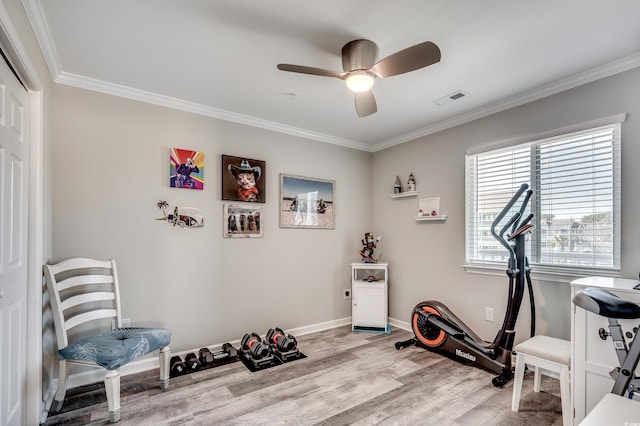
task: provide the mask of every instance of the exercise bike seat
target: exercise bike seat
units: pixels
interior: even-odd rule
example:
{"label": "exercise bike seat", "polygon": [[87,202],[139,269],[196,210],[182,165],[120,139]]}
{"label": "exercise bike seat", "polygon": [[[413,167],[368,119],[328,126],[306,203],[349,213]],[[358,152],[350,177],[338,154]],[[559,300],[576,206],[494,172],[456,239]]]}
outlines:
{"label": "exercise bike seat", "polygon": [[606,290],[598,288],[587,288],[577,292],[573,299],[574,304],[588,311],[608,318],[625,319],[635,319],[640,318],[640,305],[625,300]]}

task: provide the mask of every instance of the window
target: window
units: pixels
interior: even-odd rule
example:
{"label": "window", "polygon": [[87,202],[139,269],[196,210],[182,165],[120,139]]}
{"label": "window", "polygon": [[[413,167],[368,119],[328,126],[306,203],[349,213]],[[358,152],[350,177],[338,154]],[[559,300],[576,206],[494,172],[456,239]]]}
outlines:
{"label": "window", "polygon": [[[468,153],[466,159],[466,261],[468,266],[481,266],[504,265],[509,253],[488,232],[494,218],[523,183],[528,183],[534,192],[525,216],[533,212],[535,228],[527,242],[527,255],[534,271],[539,270],[550,272],[581,274],[594,272],[615,274],[620,268],[620,122],[625,121],[622,114],[614,123],[579,130],[475,153]],[[505,220],[517,211],[518,202],[511,213],[506,215]]]}

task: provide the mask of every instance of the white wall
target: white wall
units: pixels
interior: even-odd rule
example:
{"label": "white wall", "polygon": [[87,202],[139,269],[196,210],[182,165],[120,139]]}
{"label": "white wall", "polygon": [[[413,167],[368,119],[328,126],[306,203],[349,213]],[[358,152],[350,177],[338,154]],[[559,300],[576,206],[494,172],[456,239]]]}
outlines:
{"label": "white wall", "polygon": [[[52,119],[53,161],[53,233],[55,262],[74,255],[117,259],[120,276],[124,316],[132,319],[132,325],[155,325],[169,328],[173,331],[172,350],[181,351],[242,338],[245,333],[255,331],[262,334],[275,325],[287,329],[350,317],[350,300],[343,300],[342,289],[350,286],[350,262],[357,261],[362,236],[371,226],[371,154],[97,93],[56,84]],[[245,157],[266,161],[266,203],[262,204],[264,237],[260,239],[223,239],[223,202],[221,198],[221,154]],[[279,227],[280,173],[336,180],[336,230],[283,229]],[[205,152],[205,189],[201,191],[169,188],[169,150],[171,146]],[[155,219],[163,216],[155,205],[161,199],[172,205],[199,207],[205,213],[205,227],[197,229],[181,229]]]}
{"label": "white wall", "polygon": [[[390,262],[390,317],[407,321],[414,304],[427,299],[442,300],[482,336],[490,340],[501,322],[506,296],[507,277],[469,274],[464,271],[464,156],[467,149],[517,137],[534,134],[622,112],[629,113],[623,126],[622,221],[622,276],[636,277],[640,255],[639,231],[634,226],[640,200],[634,189],[640,177],[634,158],[640,158],[640,127],[634,116],[640,112],[640,103],[630,88],[638,85],[640,70],[636,69],[392,148],[370,154],[64,86],[55,86],[53,125],[54,259],[81,255],[116,258],[120,264],[125,314],[136,324],[158,324],[174,330],[173,346],[178,351],[240,338],[247,332],[263,332],[271,326],[294,328],[350,316],[349,303],[341,298],[341,289],[349,287],[349,262],[356,260],[363,232],[370,230],[383,237],[378,253]],[[267,161],[267,202],[264,206],[264,239],[222,239],[222,202],[220,198],[220,154],[243,156]],[[335,231],[280,229],[278,223],[279,172],[336,180],[337,217]],[[569,338],[569,289],[567,283],[535,282],[539,333]],[[206,186],[204,192],[168,188],[168,149],[173,146],[204,151],[206,156]],[[450,216],[445,223],[416,224],[413,220],[418,199],[390,199],[396,174],[405,179],[411,171],[416,177],[421,197],[441,196],[441,211]],[[206,213],[206,226],[202,229],[177,229],[153,219],[161,216],[155,205],[162,198],[172,205],[194,205]],[[528,306],[524,303],[519,324],[519,341],[528,333]],[[484,321],[484,307],[495,308],[496,322]]]}
{"label": "white wall", "polygon": [[[622,276],[636,278],[640,262],[640,231],[637,226],[640,198],[637,188],[640,183],[640,168],[637,163],[640,158],[640,104],[636,89],[640,82],[640,69],[635,69],[485,118],[375,153],[373,163],[374,174],[373,181],[373,230],[384,237],[385,254],[390,262],[390,316],[408,322],[413,307],[420,301],[433,299],[442,301],[485,339],[492,339],[502,320],[506,300],[507,276],[485,276],[466,273],[462,266],[465,260],[464,246],[465,242],[464,167],[465,151],[470,148],[559,128],[623,112],[629,113],[622,128]],[[566,338],[570,337],[570,304],[569,285],[565,283],[535,282],[538,323],[538,332]],[[414,173],[420,198],[441,197],[441,212],[449,216],[447,221],[416,224],[411,217],[417,213],[417,198],[393,199],[389,198],[396,175],[401,175],[405,183],[410,171]],[[523,305],[519,322],[517,341],[528,336],[529,318],[528,306]],[[484,321],[484,307],[494,307],[497,322]]]}

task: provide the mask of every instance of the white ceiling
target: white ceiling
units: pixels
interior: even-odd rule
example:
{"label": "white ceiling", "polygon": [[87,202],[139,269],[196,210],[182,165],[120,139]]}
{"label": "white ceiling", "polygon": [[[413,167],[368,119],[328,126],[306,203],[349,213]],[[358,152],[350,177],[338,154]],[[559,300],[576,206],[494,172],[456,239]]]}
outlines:
{"label": "white ceiling", "polygon": [[[268,129],[372,152],[622,71],[640,66],[640,2],[636,0],[547,0],[525,1],[501,0],[335,0],[313,1],[289,0],[22,0],[55,81]],[[342,71],[340,52],[346,42],[363,37],[378,43],[380,59],[419,42],[432,41],[441,48],[442,62],[413,72],[384,79],[377,79],[373,90],[378,102],[378,113],[360,119],[355,113],[353,95],[339,79],[290,73],[276,70],[277,63],[290,63]],[[441,107],[433,101],[460,90],[470,95]]]}

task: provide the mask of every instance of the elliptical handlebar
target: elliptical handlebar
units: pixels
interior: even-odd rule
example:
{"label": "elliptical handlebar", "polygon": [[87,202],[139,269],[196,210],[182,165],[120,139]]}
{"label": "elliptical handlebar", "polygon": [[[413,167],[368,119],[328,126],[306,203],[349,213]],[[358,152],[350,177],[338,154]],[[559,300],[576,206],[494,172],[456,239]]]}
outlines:
{"label": "elliptical handlebar", "polygon": [[[519,224],[519,227],[521,227],[527,224],[533,219],[534,215],[535,214],[531,213]],[[515,229],[514,229],[512,233],[515,232]]]}
{"label": "elliptical handlebar", "polygon": [[[518,211],[517,213],[513,215],[509,221],[504,225],[498,234],[499,238],[499,242],[505,241],[506,243],[507,239],[504,238],[504,235],[508,229],[511,225],[517,223],[520,217],[520,213]],[[515,253],[513,247],[507,242],[506,248],[507,248],[510,253],[510,258],[515,258]]]}
{"label": "elliptical handlebar", "polygon": [[[507,249],[513,258],[514,255],[514,251],[508,241],[504,238],[504,234],[509,227],[509,226],[514,225],[514,229],[518,225],[518,221],[522,215],[531,196],[532,192],[533,191],[529,190],[518,212],[514,214],[504,227],[502,228],[500,233],[496,233],[496,229],[505,216],[522,195],[524,193],[529,189],[529,184],[523,183],[511,199],[505,206],[494,220],[491,226],[491,233],[496,240]],[[528,220],[532,220],[529,217]]]}
{"label": "elliptical handlebar", "polygon": [[[533,193],[533,190],[529,189],[526,193],[525,198],[519,210],[520,216],[520,218],[522,218],[524,214],[524,210],[525,210]],[[511,233],[513,233],[520,227],[527,223],[533,218],[533,214],[531,214],[529,218],[521,223],[516,222],[514,223],[512,228]]]}

